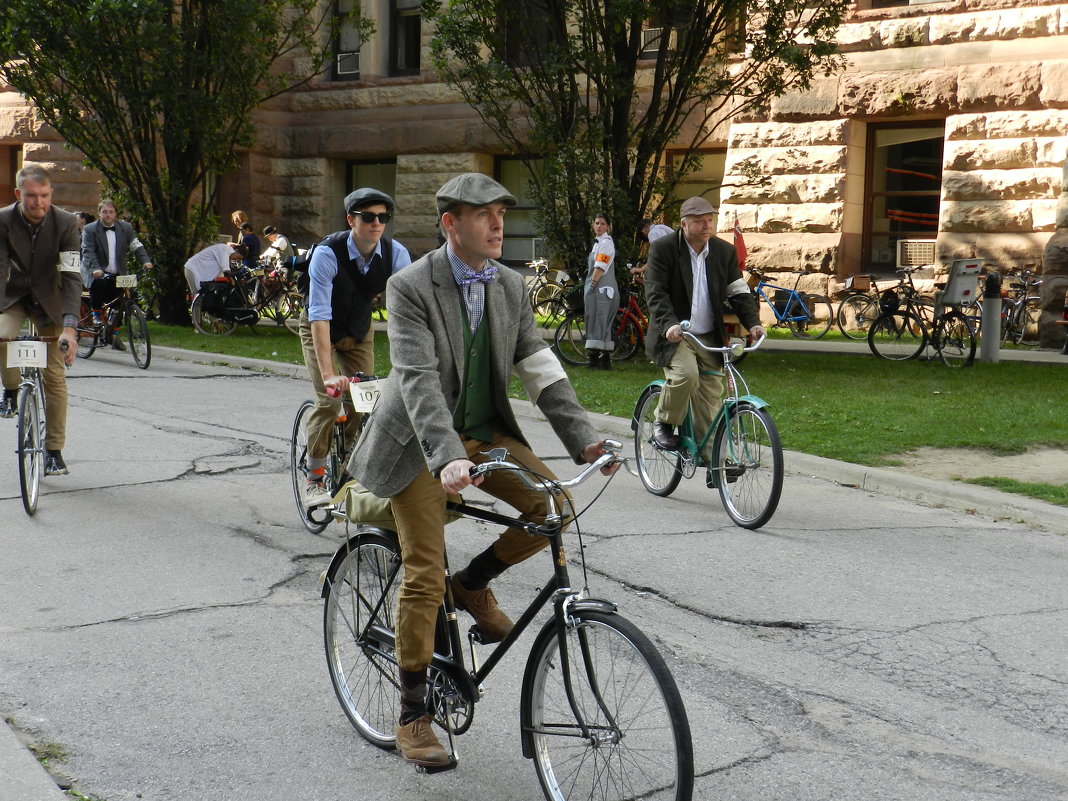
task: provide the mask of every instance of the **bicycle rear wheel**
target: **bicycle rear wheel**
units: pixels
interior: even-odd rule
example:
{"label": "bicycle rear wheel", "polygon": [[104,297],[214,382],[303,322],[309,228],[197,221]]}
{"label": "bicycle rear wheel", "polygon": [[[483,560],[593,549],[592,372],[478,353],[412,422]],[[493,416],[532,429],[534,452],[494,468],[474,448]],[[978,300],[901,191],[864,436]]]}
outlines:
{"label": "bicycle rear wheel", "polygon": [[199,294],[193,299],[190,310],[193,326],[197,332],[207,335],[226,335],[232,333],[237,327],[237,323],[233,321],[228,321],[204,311],[203,306],[203,295]]}
{"label": "bicycle rear wheel", "polygon": [[646,388],[637,401],[632,421],[634,433],[635,458],[637,463],[639,476],[644,486],[650,493],[663,497],[670,495],[677,488],[682,476],[682,459],[678,453],[664,450],[655,443],[653,436],[656,410],[659,404],[662,386],[657,383]]}
{"label": "bicycle rear wheel", "polygon": [[[584,609],[573,615],[573,623],[563,631],[564,655],[555,619],[548,621],[532,648],[523,683],[521,713],[524,736],[524,754],[533,758],[537,775],[548,801],[643,799],[647,801],[691,801],[694,769],[691,734],[685,709],[676,684],[657,649],[639,629],[618,614]],[[571,697],[582,721],[577,720],[570,701]]]}
{"label": "bicycle rear wheel", "polygon": [[1016,326],[1013,337],[1015,344],[1033,346],[1038,344],[1038,329],[1041,312],[1040,305],[1040,298],[1032,296],[1021,300],[1021,304],[1016,321]]}
{"label": "bicycle rear wheel", "polygon": [[91,357],[98,346],[98,329],[93,324],[90,306],[84,298],[80,305],[79,319],[76,326],[77,340],[77,349],[76,353],[79,358],[87,359]]}
{"label": "bicycle rear wheel", "polygon": [[836,321],[839,329],[848,339],[865,340],[872,322],[880,315],[879,304],[868,295],[858,294],[846,298],[840,303],[837,313]]}
{"label": "bicycle rear wheel", "polygon": [[627,317],[624,321],[621,329],[614,325],[614,330],[618,332],[615,337],[615,347],[611,354],[612,360],[617,361],[627,360],[634,356],[643,340],[641,330],[631,317]]}
{"label": "bicycle rear wheel", "polygon": [[973,365],[976,348],[976,339],[969,319],[959,312],[951,312],[941,316],[936,323],[932,339],[933,346],[942,362],[949,367],[960,367]]}
{"label": "bicycle rear wheel", "polygon": [[147,369],[151,362],[151,346],[147,324],[146,315],[138,305],[132,301],[127,304],[126,311],[126,317],[127,335],[131,354],[137,366],[142,369]]}
{"label": "bicycle rear wheel", "polygon": [[800,293],[800,303],[796,295],[786,307],[786,321],[791,332],[796,338],[811,339],[817,339],[827,333],[834,321],[834,311],[828,298],[824,296],[810,293]]}
{"label": "bicycle rear wheel", "polygon": [[[394,537],[383,530],[364,530],[347,541],[332,562],[324,583],[324,642],[330,677],[339,702],[350,722],[369,741],[382,749],[394,749],[396,742],[395,730],[400,708],[398,671],[392,640],[397,595],[401,582],[401,563],[399,549]],[[375,637],[376,630],[388,633],[387,639]]]}
{"label": "bicycle rear wheel", "polygon": [[44,471],[43,418],[41,411],[40,398],[36,387],[31,384],[21,387],[18,395],[17,432],[17,448],[21,496],[25,512],[32,516],[36,511],[40,490],[40,482]]}
{"label": "bicycle rear wheel", "polygon": [[586,341],[584,315],[580,314],[570,314],[558,326],[554,336],[554,345],[559,356],[567,363],[577,365],[585,364],[588,360],[588,355],[584,345]]}
{"label": "bicycle rear wheel", "polygon": [[880,316],[871,326],[868,336],[869,347],[875,356],[890,360],[907,360],[917,357],[923,350],[927,343],[927,335],[926,328],[920,318],[911,313],[898,311]]}
{"label": "bicycle rear wheel", "polygon": [[721,500],[728,515],[737,526],[750,529],[760,528],[770,520],[776,509],[781,494],[784,471],[783,451],[777,427],[769,412],[748,403],[740,403],[729,411],[724,421],[717,429],[713,445],[713,467],[718,471],[717,484]]}
{"label": "bicycle rear wheel", "polygon": [[294,420],[290,446],[290,463],[291,483],[298,514],[306,529],[315,534],[321,533],[329,524],[332,518],[331,513],[322,507],[310,509],[304,507],[303,501],[308,470],[307,461],[307,420],[315,406],[315,402],[309,399],[304,401],[299,408]]}

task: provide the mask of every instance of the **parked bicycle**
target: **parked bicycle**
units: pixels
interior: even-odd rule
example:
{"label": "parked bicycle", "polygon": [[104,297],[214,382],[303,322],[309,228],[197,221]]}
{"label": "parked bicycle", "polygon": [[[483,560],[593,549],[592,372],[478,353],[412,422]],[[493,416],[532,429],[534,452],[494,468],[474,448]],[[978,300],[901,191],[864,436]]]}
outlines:
{"label": "parked bicycle", "polygon": [[57,341],[58,337],[42,337],[37,335],[35,327],[31,321],[28,333],[12,339],[0,340],[8,343],[7,350],[7,367],[19,367],[21,378],[18,390],[16,423],[17,439],[16,449],[22,504],[27,515],[34,515],[38,505],[41,478],[44,473],[46,424],[45,390],[42,373],[47,364],[47,343]]}
{"label": "parked bicycle", "polygon": [[[641,305],[641,288],[639,284],[633,283],[627,287],[627,297],[625,302],[616,313],[613,324],[613,340],[616,348],[610,353],[613,361],[623,361],[631,358],[639,349],[643,348],[648,327],[648,319]],[[570,364],[582,365],[588,362],[588,355],[585,346],[586,337],[584,312],[570,312],[558,326],[554,336],[554,348],[562,360]]]}
{"label": "parked bicycle", "polygon": [[1011,273],[1008,277],[1016,279],[1009,284],[1006,295],[1002,300],[1002,342],[1033,346],[1038,344],[1038,328],[1041,312],[1039,292],[1043,279],[1033,272],[1025,269],[1017,273]]}
{"label": "parked bicycle", "polygon": [[[717,488],[723,506],[732,521],[743,528],[756,529],[766,524],[774,514],[781,494],[784,471],[783,451],[777,427],[764,400],[752,394],[735,364],[743,354],[757,350],[765,340],[764,335],[748,347],[739,341],[724,347],[708,347],[687,330],[689,322],[683,321],[683,336],[706,351],[722,354],[725,392],[722,405],[706,431],[695,431],[691,408],[679,429],[678,450],[663,449],[654,438],[655,414],[664,385],[664,379],[653,380],[638,397],[631,423],[639,478],[649,492],[665,498],[675,490],[683,477],[691,478],[699,467],[708,467],[711,486]],[[707,463],[702,456],[711,440],[711,463]]]}
{"label": "parked bicycle", "polygon": [[136,365],[142,369],[147,369],[151,362],[151,346],[146,314],[139,304],[136,290],[138,280],[136,275],[105,275],[113,280],[122,293],[96,313],[90,307],[88,294],[83,292],[79,318],[76,324],[77,342],[77,357],[89,359],[99,347],[113,346],[122,350],[119,331],[125,331],[129,351]]}
{"label": "parked bicycle", "polygon": [[[805,270],[793,271],[797,276],[794,287],[788,288],[774,284],[768,281],[764,272],[756,268],[749,268],[750,274],[758,279],[753,291],[758,301],[762,299],[771,309],[775,318],[774,327],[787,327],[794,337],[806,339],[818,339],[828,332],[834,320],[834,311],[829,299],[824,295],[802,292],[797,289],[801,278],[809,273]],[[768,289],[773,293],[769,298]]]}
{"label": "parked bicycle", "polygon": [[566,315],[567,307],[564,301],[564,294],[569,285],[570,276],[563,270],[558,271],[555,279],[550,276],[551,271],[547,259],[536,259],[526,264],[535,271],[535,275],[527,287],[528,300],[535,315],[545,319],[545,325],[549,326]]}
{"label": "parked bicycle", "polygon": [[297,334],[297,325],[303,300],[284,266],[265,273],[261,270],[252,271],[242,267],[227,272],[219,278],[201,283],[200,290],[192,300],[190,312],[194,328],[200,333],[208,335],[229,335],[240,325],[254,326],[263,316]]}
{"label": "parked bicycle", "polygon": [[850,275],[846,280],[846,291],[852,293],[840,302],[836,315],[837,328],[849,339],[866,340],[871,324],[881,314],[880,301],[883,292],[890,290],[895,291],[903,283],[900,279],[893,286],[879,285],[877,276],[868,274]]}
{"label": "parked bicycle", "polygon": [[[376,382],[380,377],[361,373],[348,378],[354,389],[346,395],[333,425],[324,479],[327,490],[333,497],[349,479],[345,471],[353,443],[346,434],[349,414],[369,412],[373,407],[377,394]],[[305,485],[308,477],[307,450],[307,420],[316,404],[315,400],[307,399],[299,406],[293,423],[290,446],[290,469],[292,489],[298,513],[305,527],[312,533],[321,533],[332,520],[332,508],[328,506],[306,509],[303,503]]]}
{"label": "parked bicycle", "polygon": [[[495,525],[510,526],[549,539],[553,574],[504,639],[480,662],[474,646],[482,640],[476,625],[467,632],[468,664],[449,582],[438,616],[434,655],[428,671],[428,706],[433,722],[446,732],[450,763],[427,772],[456,768],[458,737],[469,730],[487,678],[548,603],[553,611],[531,644],[520,692],[519,731],[523,756],[532,760],[546,798],[555,801],[644,799],[648,801],[691,801],[694,775],[691,734],[683,702],[672,674],[654,645],[636,626],[619,615],[612,601],[588,597],[584,547],[572,552],[582,565],[583,589],[574,589],[563,547],[562,528],[577,519],[567,492],[619,459],[619,442],[605,442],[608,452],[568,482],[549,479],[508,461],[507,450],[497,449],[471,471],[473,477],[504,469],[544,496],[550,515],[542,525],[461,502],[447,504],[454,514]],[[324,641],[330,676],[338,699],[349,721],[365,739],[382,749],[395,749],[395,729],[400,705],[395,630],[396,603],[403,570],[396,534],[387,528],[362,526],[335,552],[324,579]]]}
{"label": "parked bicycle", "polygon": [[870,327],[868,338],[869,347],[874,355],[889,360],[908,360],[918,357],[929,345],[946,366],[959,367],[973,365],[976,346],[976,337],[971,321],[961,310],[959,304],[952,305],[947,312],[940,308],[937,300],[933,303],[916,289],[912,275],[919,267],[911,267],[896,271],[903,279],[902,285],[893,290],[884,290],[881,300],[881,314]]}

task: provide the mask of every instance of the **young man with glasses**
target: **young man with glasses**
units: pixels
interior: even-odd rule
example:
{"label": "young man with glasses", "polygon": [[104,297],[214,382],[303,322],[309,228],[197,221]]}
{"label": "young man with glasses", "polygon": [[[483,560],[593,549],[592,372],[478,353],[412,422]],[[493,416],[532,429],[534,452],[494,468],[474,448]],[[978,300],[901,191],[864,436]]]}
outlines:
{"label": "young man with glasses", "polygon": [[[372,188],[361,188],[349,193],[344,202],[348,229],[328,235],[313,250],[309,264],[306,312],[302,316],[299,330],[305,359],[317,397],[316,407],[308,419],[308,457],[309,479],[305,489],[304,504],[307,509],[328,504],[331,498],[323,482],[330,443],[331,429],[342,400],[328,396],[325,387],[344,388],[343,378],[358,372],[374,374],[372,311],[374,298],[384,292],[387,278],[412,262],[403,244],[382,236],[394,210],[394,201],[389,195]],[[358,425],[359,415],[350,415],[347,434],[352,435]]]}

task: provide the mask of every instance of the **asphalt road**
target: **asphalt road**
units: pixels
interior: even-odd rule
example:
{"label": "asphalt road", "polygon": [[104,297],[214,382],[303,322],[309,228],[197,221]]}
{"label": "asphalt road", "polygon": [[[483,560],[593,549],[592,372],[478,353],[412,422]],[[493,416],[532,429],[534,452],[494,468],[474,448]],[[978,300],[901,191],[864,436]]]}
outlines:
{"label": "asphalt road", "polygon": [[[0,485],[0,711],[23,736],[62,746],[69,756],[60,766],[80,793],[107,801],[323,801],[369,799],[534,801],[542,797],[534,772],[519,752],[517,700],[523,653],[509,655],[489,681],[454,772],[427,777],[360,739],[333,697],[323,654],[318,576],[346,532],[340,524],[315,537],[299,526],[289,486],[287,448],[292,415],[309,388],[293,378],[155,357],[150,371],[136,371],[128,355],[104,352],[72,369],[67,477],[47,479],[38,515],[23,515],[12,463]],[[685,482],[669,500],[649,496],[634,477],[621,473],[582,519],[591,594],[611,599],[660,646],[681,687],[694,733],[697,762],[696,799],[774,800],[1041,801],[1068,798],[1068,538],[1017,523],[925,505],[871,490],[878,482],[849,481],[838,465],[791,456],[781,505],[771,524],[756,533],[735,528],[700,480]],[[538,558],[505,574],[494,586],[506,609],[517,610],[541,582],[546,566]],[[454,565],[481,550],[492,533],[464,521],[448,530]],[[524,423],[536,449],[569,475],[570,464],[543,421]],[[0,799],[26,800],[14,778],[18,770],[5,734],[0,740]],[[591,480],[578,495],[590,500],[599,488]]]}

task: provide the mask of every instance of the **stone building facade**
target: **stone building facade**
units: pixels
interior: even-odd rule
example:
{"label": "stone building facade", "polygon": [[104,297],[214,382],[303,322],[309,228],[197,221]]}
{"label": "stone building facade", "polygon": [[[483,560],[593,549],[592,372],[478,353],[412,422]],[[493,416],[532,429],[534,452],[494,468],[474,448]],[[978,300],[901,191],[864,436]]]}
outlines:
{"label": "stone building facade", "polygon": [[[891,273],[899,262],[945,264],[957,257],[981,257],[1000,269],[1040,266],[1044,248],[1057,227],[1068,122],[1068,3],[1046,0],[856,0],[838,35],[848,67],[834,76],[817,78],[809,90],[777,98],[768,108],[722,127],[702,152],[703,167],[678,190],[680,197],[701,192],[721,206],[720,232],[728,238],[736,217],[744,233],[751,261],[774,272],[803,268],[818,272],[820,289],[833,292],[844,277],[859,272]],[[523,174],[460,96],[437,80],[429,66],[430,28],[419,20],[418,0],[363,0],[380,33],[362,46],[342,32],[332,70],[321,78],[266,105],[256,113],[260,137],[238,171],[222,179],[218,213],[224,221],[235,207],[248,210],[256,227],[273,224],[304,245],[344,225],[340,200],[355,185],[375,184],[391,192],[399,203],[392,233],[418,254],[436,245],[433,191],[458,170],[480,170],[496,176],[524,200]],[[20,158],[50,163],[63,175],[57,200],[70,208],[92,208],[96,201],[95,176],[10,92],[0,92],[0,193]],[[507,255],[519,262],[538,250],[529,214],[522,206],[510,219]],[[761,185],[744,185],[739,164],[752,161],[767,178]],[[344,11],[352,1],[329,4]]]}

